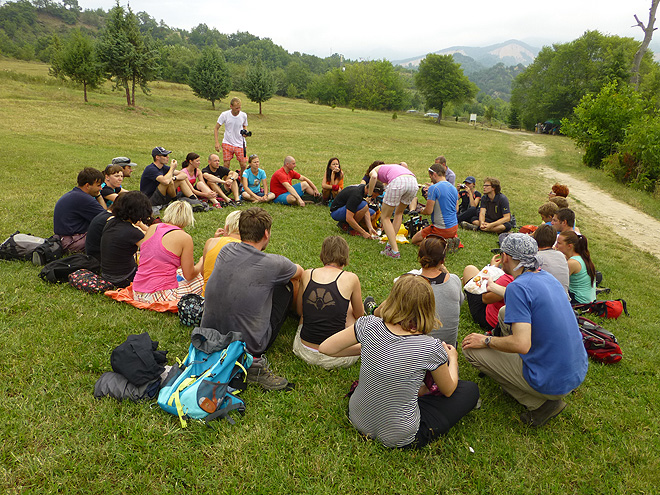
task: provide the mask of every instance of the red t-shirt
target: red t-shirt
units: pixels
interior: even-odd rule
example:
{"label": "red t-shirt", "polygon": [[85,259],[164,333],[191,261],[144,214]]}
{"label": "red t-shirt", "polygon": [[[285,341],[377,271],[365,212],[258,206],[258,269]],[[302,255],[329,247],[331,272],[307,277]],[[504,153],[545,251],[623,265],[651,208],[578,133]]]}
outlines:
{"label": "red t-shirt", "polygon": [[[498,314],[501,307],[505,305],[504,300],[498,302],[487,304],[485,312],[486,320],[493,328],[497,327],[498,323]],[[496,280],[497,284],[505,287],[513,281],[513,276],[506,274],[504,274]]]}
{"label": "red t-shirt", "polygon": [[284,193],[288,192],[283,183],[287,183],[291,184],[292,179],[298,179],[302,176],[299,173],[292,169],[288,174],[284,166],[272,174],[270,185],[270,191],[275,194],[276,197]]}

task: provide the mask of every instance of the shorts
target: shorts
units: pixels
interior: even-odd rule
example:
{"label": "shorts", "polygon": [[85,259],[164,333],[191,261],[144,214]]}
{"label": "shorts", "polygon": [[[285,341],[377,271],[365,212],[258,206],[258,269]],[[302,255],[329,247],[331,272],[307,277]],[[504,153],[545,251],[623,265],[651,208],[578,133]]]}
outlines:
{"label": "shorts", "polygon": [[168,204],[174,198],[170,198],[164,195],[163,195],[157,188],[151,196],[150,199],[152,206],[164,206]]}
{"label": "shorts", "polygon": [[493,330],[493,327],[487,322],[486,315],[486,304],[483,302],[481,294],[474,294],[464,291],[471,315],[475,323],[477,323],[483,330],[488,331]]}
{"label": "shorts", "polygon": [[[285,192],[276,197],[273,201],[273,203],[286,205],[289,204],[287,200],[287,198],[290,194],[289,192]],[[302,196],[303,192],[302,191],[302,183],[298,182],[300,183],[293,185],[294,190],[298,193],[299,196]]]}
{"label": "shorts", "polygon": [[230,161],[235,154],[239,162],[243,162],[247,160],[246,159],[244,153],[244,147],[236,147],[222,142],[223,161]]}
{"label": "shorts", "polygon": [[302,324],[299,324],[296,335],[295,334],[293,345],[293,353],[298,357],[309,364],[320,366],[328,370],[342,367],[349,367],[356,363],[361,356],[332,357],[319,352],[318,350],[311,348],[303,344],[300,337],[302,326]]}
{"label": "shorts", "polygon": [[402,203],[408,206],[417,195],[418,189],[418,185],[416,177],[413,175],[405,174],[397,177],[388,184],[385,193],[383,201],[387,205],[395,207]]}
{"label": "shorts", "polygon": [[[331,212],[331,218],[335,221],[342,222],[346,222],[346,214],[347,210],[346,206],[343,206]],[[355,214],[363,209],[367,205],[367,201],[362,201],[358,206]],[[375,210],[369,208],[370,215],[375,215]]]}
{"label": "shorts", "polygon": [[421,230],[421,233],[424,238],[432,234],[437,235],[446,239],[457,237],[458,225],[450,228],[445,229],[441,229],[431,225]]}

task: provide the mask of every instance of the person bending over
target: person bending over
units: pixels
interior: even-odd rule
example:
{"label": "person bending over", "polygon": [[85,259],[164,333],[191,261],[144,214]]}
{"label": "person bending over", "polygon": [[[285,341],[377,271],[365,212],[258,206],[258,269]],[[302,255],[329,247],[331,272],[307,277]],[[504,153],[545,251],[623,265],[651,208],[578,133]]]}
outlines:
{"label": "person bending over", "polygon": [[[339,223],[338,224],[343,230],[346,225],[363,237],[368,239],[377,235],[376,231],[373,227],[371,217],[375,212],[369,208],[366,199],[366,184],[345,187],[336,197],[333,201],[330,210],[331,218]],[[379,195],[383,190],[382,183],[376,185],[374,189],[374,196]]]}
{"label": "person bending over", "polygon": [[302,275],[301,284],[297,299],[297,309],[301,317],[293,345],[294,354],[309,364],[318,365],[326,369],[352,366],[358,359],[359,350],[353,356],[339,357],[331,357],[318,352],[318,347],[324,340],[354,323],[357,318],[363,316],[364,312],[361,296],[361,288],[359,279],[355,274],[343,270],[349,260],[349,245],[340,235],[325,238],[321,249],[320,258],[324,266],[320,268],[305,270]]}
{"label": "person bending over", "polygon": [[[439,323],[435,316],[435,303],[431,285],[422,277],[403,275],[394,284],[388,297],[381,306],[382,319],[373,315],[359,318],[354,324],[330,337],[319,346],[319,352],[333,356],[357,353],[359,343],[361,362],[358,384],[349,401],[349,419],[352,425],[364,435],[376,439],[388,447],[421,448],[446,432],[475,407],[480,395],[476,383],[459,380],[457,351],[454,347],[428,335]],[[430,395],[423,381],[428,370],[442,395]]]}
{"label": "person bending over", "polygon": [[[405,166],[393,164],[385,164],[374,167],[369,173],[369,179],[368,196],[372,196],[378,181],[386,184],[386,188],[381,211],[381,221],[389,242],[381,254],[396,259],[400,258],[396,237],[402,222],[403,212],[417,195],[418,185],[415,175]],[[391,219],[394,214],[394,220]]]}
{"label": "person bending over", "polygon": [[175,301],[188,293],[201,294],[202,280],[200,274],[202,266],[202,260],[195,264],[193,254],[193,238],[182,229],[194,225],[194,218],[191,204],[184,201],[175,201],[169,205],[163,214],[161,223],[151,225],[148,229],[140,248],[140,262],[133,283],[134,299],[141,302],[150,303],[162,301]]}

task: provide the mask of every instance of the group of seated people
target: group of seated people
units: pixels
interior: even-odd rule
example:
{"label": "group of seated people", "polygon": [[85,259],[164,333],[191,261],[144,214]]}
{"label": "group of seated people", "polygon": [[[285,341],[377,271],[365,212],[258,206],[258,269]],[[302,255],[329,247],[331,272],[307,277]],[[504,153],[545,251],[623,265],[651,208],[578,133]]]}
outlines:
{"label": "group of seated people", "polygon": [[[459,211],[470,214],[469,224],[483,231],[503,233],[511,229],[508,201],[500,192],[499,181],[487,177],[483,196],[476,191],[474,176],[455,187],[448,180],[446,161],[434,163],[428,170],[430,181],[422,214],[432,214],[432,225],[415,235],[420,268],[396,279],[386,300],[366,316],[359,277],[345,269],[349,262],[349,246],[341,235],[324,239],[320,255],[321,267],[305,270],[285,257],[265,252],[271,236],[272,216],[259,207],[233,211],[204,247],[202,259],[194,261],[192,237],[183,229],[195,223],[191,203],[169,199],[184,196],[219,201],[214,187],[249,201],[304,205],[305,193],[332,201],[331,215],[368,238],[375,235],[367,198],[384,191],[380,221],[389,240],[383,254],[398,259],[396,236],[404,211],[416,197],[420,185],[406,165],[373,162],[360,185],[343,187],[344,176],[337,158],[330,160],[320,193],[311,181],[295,171],[295,158],[287,157],[282,168],[275,172],[268,188],[257,155],[252,155],[243,177],[243,191],[238,190],[237,177],[226,174],[216,182],[205,177],[221,169],[213,154],[206,169],[199,171],[200,156],[188,153],[181,172],[167,166],[169,150],[154,148],[154,161],[141,176],[153,177],[152,191],[125,191],[122,186],[124,173],[111,164],[104,174],[90,167],[80,172],[77,187],[59,200],[55,208],[55,229],[70,252],[82,249],[101,259],[101,276],[118,287],[132,286],[134,298],[145,303],[178,300],[185,294],[204,292],[205,304],[201,325],[223,332],[240,331],[254,360],[246,379],[270,391],[291,388],[287,379],[274,374],[264,353],[272,346],[292,306],[300,316],[292,352],[306,362],[328,368],[351,366],[360,359],[360,377],[349,403],[349,420],[360,432],[392,447],[421,447],[447,431],[478,404],[478,385],[458,379],[457,347],[460,307],[466,298],[474,321],[486,332],[468,334],[461,343],[467,361],[493,379],[528,410],[520,415],[522,423],[539,427],[565,409],[563,399],[583,381],[587,368],[586,355],[570,303],[595,299],[594,269],[584,236],[575,233],[575,214],[567,208],[539,210],[545,223],[530,235],[512,233],[500,240],[501,252],[490,260],[506,272],[496,281],[488,281],[486,294],[465,293],[463,287],[480,269],[471,265],[464,269],[462,281],[445,267],[445,256],[457,233]],[[154,205],[167,205],[157,224],[152,219]]]}

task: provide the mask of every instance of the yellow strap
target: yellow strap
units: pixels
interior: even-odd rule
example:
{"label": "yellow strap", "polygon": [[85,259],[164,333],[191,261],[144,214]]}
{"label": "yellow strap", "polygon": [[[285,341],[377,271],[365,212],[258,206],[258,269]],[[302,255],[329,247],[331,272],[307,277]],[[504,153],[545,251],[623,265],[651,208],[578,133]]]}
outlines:
{"label": "yellow strap", "polygon": [[[243,370],[244,374],[244,383],[247,379],[247,371],[245,367],[238,361],[236,361],[235,364],[241,368]],[[242,391],[238,389],[237,389],[231,394],[236,395]]]}

